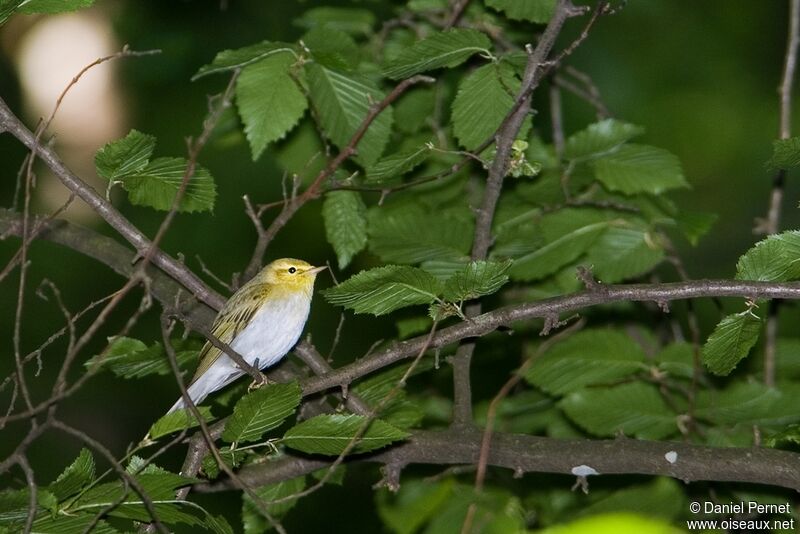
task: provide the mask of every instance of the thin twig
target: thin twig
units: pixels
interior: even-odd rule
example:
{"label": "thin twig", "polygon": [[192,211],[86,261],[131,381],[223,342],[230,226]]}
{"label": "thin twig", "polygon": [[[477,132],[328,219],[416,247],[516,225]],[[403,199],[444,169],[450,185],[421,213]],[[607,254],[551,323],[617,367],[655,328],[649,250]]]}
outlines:
{"label": "thin twig", "polygon": [[245,281],[253,277],[260,269],[264,254],[270,243],[281,229],[285,226],[298,210],[309,201],[319,197],[322,193],[323,185],[347,159],[355,154],[359,143],[375,119],[410,87],[419,83],[433,83],[435,79],[422,75],[417,75],[402,81],[380,101],[371,106],[365,117],[343,150],[321,170],[310,186],[302,193],[288,202],[282,211],[259,237],[251,260],[244,272]]}

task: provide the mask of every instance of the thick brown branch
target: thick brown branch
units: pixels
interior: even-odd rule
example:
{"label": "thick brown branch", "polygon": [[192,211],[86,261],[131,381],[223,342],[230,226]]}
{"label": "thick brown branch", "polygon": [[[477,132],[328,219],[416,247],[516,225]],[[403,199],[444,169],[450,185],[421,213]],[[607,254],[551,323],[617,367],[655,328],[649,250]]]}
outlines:
{"label": "thick brown branch", "polygon": [[[761,448],[716,448],[673,442],[642,441],[624,438],[611,440],[565,440],[524,435],[498,433],[493,435],[493,445],[488,457],[489,465],[510,469],[517,473],[557,473],[571,475],[577,466],[589,466],[601,475],[622,474],[635,474],[669,476],[686,482],[704,480],[760,483],[800,490],[800,454]],[[418,431],[405,443],[380,453],[351,460],[358,462],[374,462],[402,467],[411,464],[428,464],[445,465],[474,464],[478,461],[483,433],[475,429],[466,428],[439,432],[433,431]],[[325,467],[328,462],[291,456],[276,461],[244,467],[239,473],[240,479],[247,484],[258,486],[292,478]],[[216,483],[195,485],[194,489],[200,492],[222,491],[236,488],[228,480]],[[674,462],[670,462],[665,454],[675,452]]]}

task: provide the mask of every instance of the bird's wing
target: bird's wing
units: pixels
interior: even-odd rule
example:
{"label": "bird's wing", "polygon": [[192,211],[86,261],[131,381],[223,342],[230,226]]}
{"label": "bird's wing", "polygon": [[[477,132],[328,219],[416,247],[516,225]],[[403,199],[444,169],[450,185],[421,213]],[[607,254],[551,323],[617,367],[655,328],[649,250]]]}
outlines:
{"label": "bird's wing", "polygon": [[[246,284],[230,298],[216,318],[211,329],[211,334],[225,344],[231,345],[237,335],[245,329],[263,303],[269,288],[266,284]],[[191,382],[192,384],[209,369],[222,356],[222,351],[207,341],[200,352],[200,363]]]}

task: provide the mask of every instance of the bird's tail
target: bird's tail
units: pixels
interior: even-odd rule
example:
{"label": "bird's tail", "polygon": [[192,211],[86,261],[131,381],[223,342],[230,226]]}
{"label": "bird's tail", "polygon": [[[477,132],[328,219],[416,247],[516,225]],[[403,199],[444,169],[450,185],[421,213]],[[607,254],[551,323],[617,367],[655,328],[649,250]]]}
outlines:
{"label": "bird's tail", "polygon": [[[242,374],[241,371],[231,373],[229,369],[225,369],[223,374],[216,370],[212,367],[201,376],[187,388],[187,393],[195,405],[199,404],[211,393],[223,387]],[[182,397],[168,410],[167,414],[186,407],[183,397]]]}

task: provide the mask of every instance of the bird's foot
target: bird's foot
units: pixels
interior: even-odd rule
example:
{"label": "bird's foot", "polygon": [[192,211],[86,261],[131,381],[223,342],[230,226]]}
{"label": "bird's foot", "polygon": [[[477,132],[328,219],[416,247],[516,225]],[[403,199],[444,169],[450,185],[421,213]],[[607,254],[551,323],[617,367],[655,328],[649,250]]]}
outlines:
{"label": "bird's foot", "polygon": [[259,372],[260,379],[254,379],[248,388],[248,391],[251,391],[272,383],[264,373]]}

